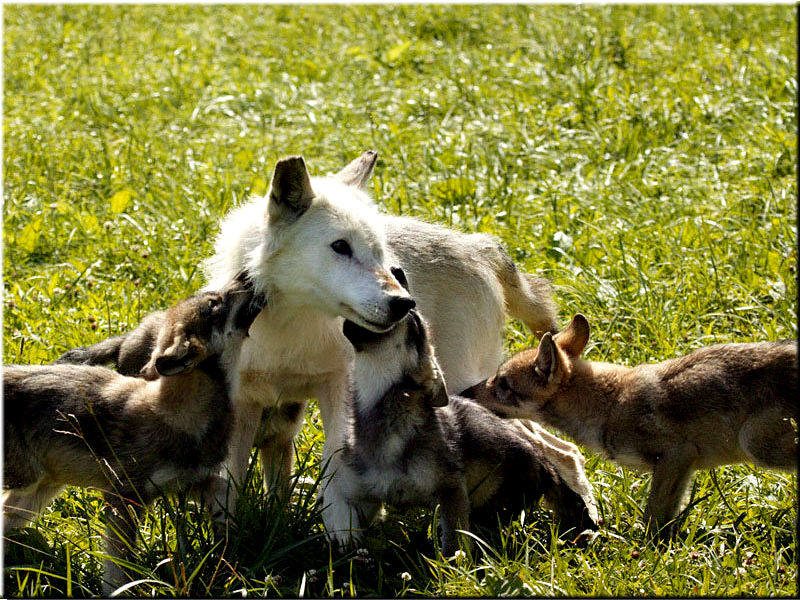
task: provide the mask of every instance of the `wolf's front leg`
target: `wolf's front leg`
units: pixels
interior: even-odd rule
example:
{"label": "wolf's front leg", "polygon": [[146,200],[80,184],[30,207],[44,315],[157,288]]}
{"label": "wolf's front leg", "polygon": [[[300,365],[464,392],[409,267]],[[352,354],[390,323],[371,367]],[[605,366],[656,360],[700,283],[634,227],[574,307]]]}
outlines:
{"label": "wolf's front leg", "polygon": [[370,511],[373,518],[377,508],[373,510],[369,507],[361,507],[360,511],[354,503],[353,493],[348,493],[348,479],[345,475],[341,474],[329,481],[323,493],[319,496],[318,501],[322,506],[322,517],[328,539],[334,544],[341,547],[347,547],[358,543],[362,537],[363,529],[368,523],[366,520],[362,521],[362,515]]}
{"label": "wolf's front leg", "polygon": [[226,493],[226,501],[225,512],[230,515],[235,514],[235,503],[244,486],[248,469],[250,454],[263,410],[261,404],[251,401],[240,393],[240,397],[234,401],[234,423],[229,444],[227,457],[221,468],[221,476],[229,481],[230,488]]}
{"label": "wolf's front leg", "polygon": [[320,485],[320,495],[324,494],[327,484],[335,477],[341,463],[341,453],[347,433],[349,421],[348,379],[347,368],[344,373],[334,375],[323,385],[318,389],[316,394],[322,419],[325,437],[322,453],[323,480]]}
{"label": "wolf's front leg", "polygon": [[674,529],[665,527],[679,512],[684,501],[698,455],[698,449],[693,444],[686,444],[674,448],[662,455],[658,460],[653,471],[652,481],[645,514],[646,525],[651,534],[669,535]]}
{"label": "wolf's front leg", "polygon": [[[469,522],[470,505],[465,482],[455,487],[446,488],[440,491],[438,500],[440,505],[440,522],[442,531],[441,544],[442,554],[447,557],[453,556],[459,547],[457,530],[469,530]],[[470,548],[472,544],[471,538],[464,536],[464,548]]]}

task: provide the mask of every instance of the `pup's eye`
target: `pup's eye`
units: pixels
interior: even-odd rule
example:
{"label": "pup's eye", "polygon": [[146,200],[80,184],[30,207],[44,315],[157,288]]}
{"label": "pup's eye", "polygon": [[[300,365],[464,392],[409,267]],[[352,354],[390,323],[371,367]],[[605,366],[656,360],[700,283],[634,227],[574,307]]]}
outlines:
{"label": "pup's eye", "polygon": [[340,239],[331,243],[331,249],[338,254],[349,257],[352,257],[353,252],[351,247],[348,242],[342,239]]}
{"label": "pup's eye", "polygon": [[207,306],[208,309],[213,312],[215,310],[221,305],[221,299],[214,297],[208,299]]}
{"label": "pup's eye", "polygon": [[512,391],[508,383],[507,379],[503,377],[504,378],[499,378],[497,381],[497,385],[498,389],[504,392],[510,392]]}

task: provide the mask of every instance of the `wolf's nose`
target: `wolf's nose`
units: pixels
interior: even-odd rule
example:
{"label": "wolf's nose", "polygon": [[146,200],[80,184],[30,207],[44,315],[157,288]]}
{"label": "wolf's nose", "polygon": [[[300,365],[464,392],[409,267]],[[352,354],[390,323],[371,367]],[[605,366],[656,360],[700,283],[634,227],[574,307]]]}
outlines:
{"label": "wolf's nose", "polygon": [[413,298],[402,296],[394,296],[389,301],[389,308],[390,318],[392,322],[396,322],[403,318],[416,304]]}

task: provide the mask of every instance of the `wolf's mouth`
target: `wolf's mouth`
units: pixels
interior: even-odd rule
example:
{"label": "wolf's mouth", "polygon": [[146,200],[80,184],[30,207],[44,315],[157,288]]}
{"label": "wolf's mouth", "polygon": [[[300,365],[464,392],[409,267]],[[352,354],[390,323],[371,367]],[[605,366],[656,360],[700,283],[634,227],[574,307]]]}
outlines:
{"label": "wolf's mouth", "polygon": [[386,333],[392,329],[396,323],[380,323],[367,319],[358,313],[350,306],[344,303],[339,304],[343,309],[344,315],[341,315],[358,325],[375,333]]}

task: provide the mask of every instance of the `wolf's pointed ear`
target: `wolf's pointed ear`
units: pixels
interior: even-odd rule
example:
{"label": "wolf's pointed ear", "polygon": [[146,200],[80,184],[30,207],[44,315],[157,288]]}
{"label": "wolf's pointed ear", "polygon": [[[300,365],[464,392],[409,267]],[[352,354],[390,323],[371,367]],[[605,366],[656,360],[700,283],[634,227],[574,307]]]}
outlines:
{"label": "wolf's pointed ear", "polygon": [[427,392],[430,399],[430,405],[433,407],[443,407],[448,405],[449,401],[449,395],[444,379],[440,378],[433,382],[432,383],[431,388]]}
{"label": "wolf's pointed ear", "polygon": [[169,348],[158,354],[153,357],[154,361],[153,364],[156,371],[160,376],[172,376],[187,372],[193,369],[206,357],[207,353],[205,346],[198,340],[193,337],[190,341],[182,337]]}
{"label": "wolf's pointed ear", "polygon": [[541,339],[538,349],[537,355],[533,365],[534,372],[548,380],[558,368],[558,352],[551,333],[547,331]]}
{"label": "wolf's pointed ear", "polygon": [[314,196],[305,162],[302,156],[291,156],[277,161],[270,186],[268,197],[268,214],[270,221],[276,221],[288,218],[293,220],[302,215],[308,208]]}
{"label": "wolf's pointed ear", "polygon": [[567,355],[573,358],[578,357],[585,348],[588,342],[590,334],[590,327],[587,318],[583,315],[577,312],[574,316],[568,327],[556,335],[555,340],[559,346],[565,351]]}
{"label": "wolf's pointed ear", "polygon": [[364,189],[372,174],[378,156],[377,152],[373,150],[369,150],[343,168],[343,169],[333,176],[347,185],[352,185]]}

